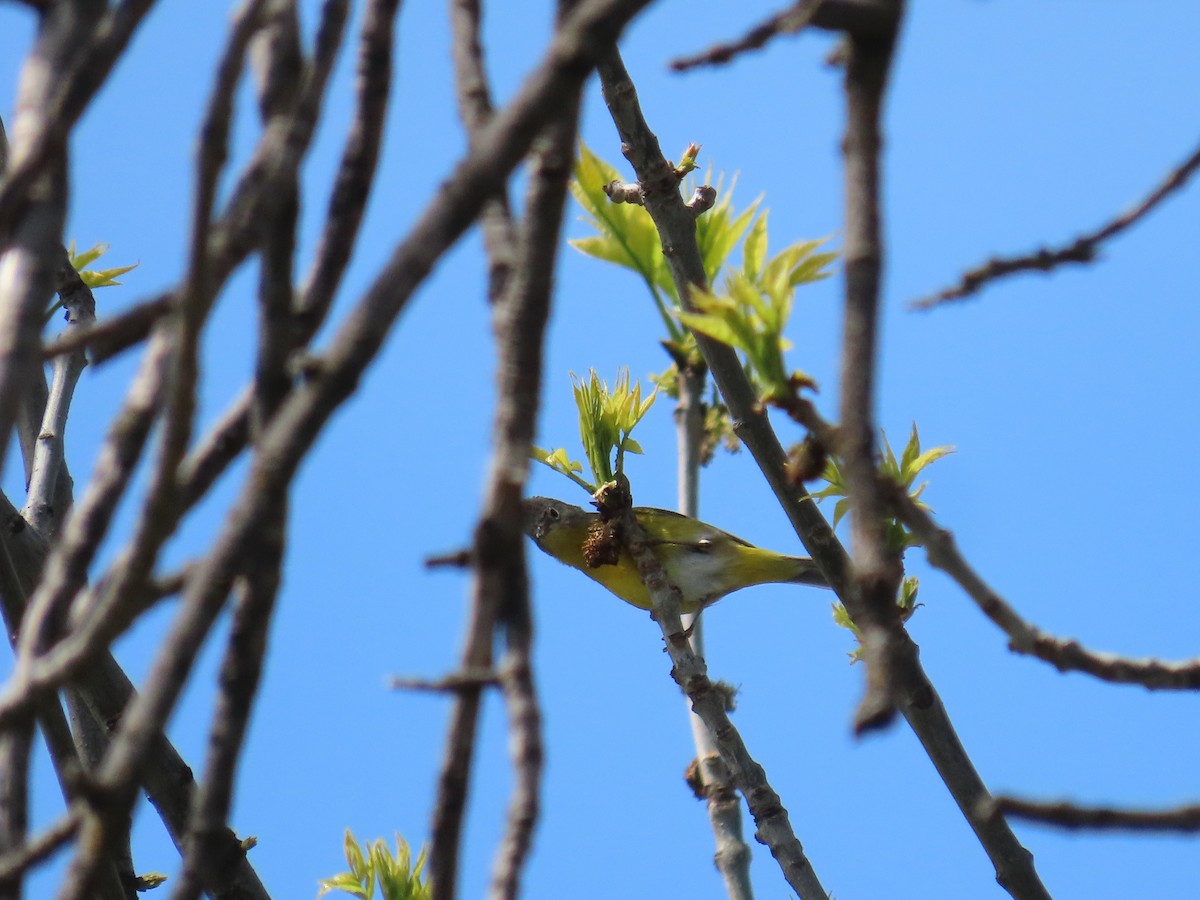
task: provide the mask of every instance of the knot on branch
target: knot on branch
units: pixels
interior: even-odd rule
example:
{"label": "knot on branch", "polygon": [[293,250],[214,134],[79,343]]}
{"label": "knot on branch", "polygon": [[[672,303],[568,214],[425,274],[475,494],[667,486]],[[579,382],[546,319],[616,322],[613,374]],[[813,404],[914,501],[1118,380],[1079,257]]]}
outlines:
{"label": "knot on branch", "polygon": [[685,206],[693,218],[712,208],[715,203],[717,192],[713,186],[705,184],[696,187],[692,197]]}
{"label": "knot on branch", "polygon": [[645,192],[640,182],[623,182],[616,178],[603,186],[603,191],[612,203],[627,203],[640,206],[645,206]]}

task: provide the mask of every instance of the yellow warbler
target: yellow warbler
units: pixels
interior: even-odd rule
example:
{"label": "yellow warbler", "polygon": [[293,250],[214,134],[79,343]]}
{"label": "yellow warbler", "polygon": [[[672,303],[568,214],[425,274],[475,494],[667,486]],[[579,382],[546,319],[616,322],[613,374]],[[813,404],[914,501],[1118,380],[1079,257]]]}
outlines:
{"label": "yellow warbler", "polygon": [[[634,514],[647,534],[648,542],[665,569],[667,578],[682,593],[682,612],[694,613],[740,588],[763,583],[799,583],[825,587],[827,583],[813,560],[783,555],[757,547],[722,530],[685,515],[657,508],[635,507]],[[617,542],[604,539],[599,514],[550,498],[534,497],[524,500],[524,529],[543,551],[563,563],[580,570],[626,602],[643,609],[651,609],[652,600],[629,554]],[[601,558],[594,552],[598,539]]]}

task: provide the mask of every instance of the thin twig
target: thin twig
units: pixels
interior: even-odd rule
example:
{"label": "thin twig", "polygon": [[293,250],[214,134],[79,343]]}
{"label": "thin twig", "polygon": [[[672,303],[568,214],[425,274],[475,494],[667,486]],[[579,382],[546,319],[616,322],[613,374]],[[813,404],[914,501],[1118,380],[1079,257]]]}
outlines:
{"label": "thin twig", "polygon": [[965,299],[995,280],[1022,272],[1037,271],[1049,272],[1060,266],[1072,263],[1085,264],[1096,260],[1101,244],[1116,236],[1142,219],[1173,193],[1183,187],[1200,166],[1200,146],[1191,155],[1175,168],[1138,204],[1100,227],[1077,238],[1072,243],[1057,247],[1043,247],[1032,253],[1013,257],[995,257],[981,265],[964,273],[957,284],[932,295],[910,302],[909,309],[928,310],[947,302]]}
{"label": "thin twig", "polygon": [[653,618],[659,623],[673,666],[672,675],[691,701],[692,707],[707,727],[738,788],[745,799],[756,825],[758,839],[769,847],[789,885],[803,898],[823,898],[827,895],[792,828],[787,811],[767,780],[765,770],[751,756],[737,729],[728,716],[725,693],[714,687],[708,676],[705,662],[693,652],[683,631],[679,610],[680,592],[668,581],[664,568],[650,547],[643,529],[634,516],[627,492],[617,506],[610,506],[602,499],[600,503],[602,515],[615,516],[621,541],[635,563],[653,601]]}
{"label": "thin twig", "polygon": [[860,34],[885,33],[892,28],[892,15],[885,0],[798,0],[792,6],[771,15],[745,33],[742,37],[726,43],[720,43],[705,51],[671,60],[668,65],[673,71],[685,71],[696,67],[723,65],[750,51],[760,49],[773,39],[786,34],[795,34],[809,26],[835,31],[855,32]]}
{"label": "thin twig", "polygon": [[138,304],[113,317],[68,331],[43,346],[42,359],[47,360],[83,349],[89,350],[90,361],[94,364],[99,364],[146,339],[157,322],[171,310],[174,294],[169,291]]}
{"label": "thin twig", "polygon": [[1135,659],[1089,650],[1074,640],[1055,638],[1028,622],[986,582],[962,555],[951,532],[939,527],[928,512],[922,509],[901,489],[896,489],[893,483],[890,498],[893,508],[926,550],[930,564],[948,573],[976,603],[979,607],[1009,638],[1009,647],[1013,652],[1034,656],[1052,664],[1060,671],[1081,671],[1108,682],[1137,684],[1149,689],[1172,690],[1195,690],[1200,688],[1200,658],[1176,661],[1149,659]]}
{"label": "thin twig", "polygon": [[[712,735],[703,721],[692,709],[690,699],[685,699],[688,719],[696,752],[697,793],[705,800],[715,842],[714,862],[722,877],[729,900],[750,900],[753,896],[750,874],[751,849],[744,839],[740,800],[729,768],[722,759]],[[705,419],[704,391],[707,385],[707,368],[694,361],[680,359],[676,361],[679,400],[674,411],[678,447],[677,486],[679,512],[694,518],[699,517],[699,480]],[[705,659],[704,634],[705,621],[701,612],[683,615],[682,624],[690,636],[690,642],[696,655]]]}
{"label": "thin twig", "polygon": [[1098,830],[1157,831],[1194,833],[1200,831],[1200,804],[1191,804],[1157,810],[1096,806],[1083,806],[1064,801],[1056,802],[1035,801],[1004,795],[996,795],[983,811],[984,815],[1014,817],[1075,830],[1084,829]]}
{"label": "thin twig", "polygon": [[248,445],[250,432],[250,413],[254,396],[251,388],[245,388],[180,464],[178,474],[178,489],[181,501],[190,507],[206,494],[211,486]]}
{"label": "thin twig", "polygon": [[[456,98],[460,116],[467,130],[469,139],[474,140],[482,127],[492,116],[493,108],[479,35],[481,18],[479,0],[452,0],[450,7],[453,32],[452,57],[454,66]],[[488,296],[494,302],[502,295],[515,260],[517,239],[510,211],[507,190],[503,190],[486,205],[479,218],[489,267]]]}
{"label": "thin twig", "polygon": [[76,805],[70,808],[67,814],[59,819],[40,834],[14,851],[3,854],[0,858],[0,883],[11,883],[13,879],[33,866],[47,859],[75,836],[79,828],[82,808]]}
{"label": "thin twig", "polygon": [[281,578],[287,509],[285,504],[278,509],[276,519],[258,533],[256,543],[247,556],[246,570],[241,578],[240,595],[233,609],[231,632],[219,677],[220,689],[210,731],[208,756],[200,788],[193,803],[183,864],[173,897],[179,900],[198,897],[201,887],[214,897],[235,897],[236,864],[245,859],[245,851],[227,824],[233,796],[237,763],[245,740],[253,703],[259,686],[267,645],[267,637]]}
{"label": "thin twig", "polygon": [[389,685],[392,689],[436,693],[458,693],[462,692],[475,693],[482,688],[498,687],[500,683],[500,676],[493,668],[477,670],[469,670],[452,673],[440,679],[428,679],[397,676],[389,679]]}
{"label": "thin twig", "polygon": [[324,227],[317,244],[311,269],[298,296],[296,312],[299,343],[307,343],[325,319],[354,247],[373,184],[388,106],[393,66],[394,21],[400,0],[378,0],[368,4],[363,20],[358,52],[355,109],[328,203]]}
{"label": "thin twig", "polygon": [[[8,724],[0,734],[0,820],[0,854],[6,855],[19,852],[25,843],[28,824],[30,758],[34,728],[34,717],[30,715]],[[0,896],[22,897],[22,870],[18,870],[10,879],[0,882]]]}
{"label": "thin twig", "polygon": [[[293,260],[295,256],[300,197],[299,174],[294,169],[279,174],[274,202],[264,212],[259,260],[258,335],[253,383],[254,401],[251,412],[251,435],[260,433],[292,386],[292,373],[288,370],[292,354],[297,345],[293,322],[294,296]],[[305,64],[300,43],[298,13],[294,0],[269,0],[265,13],[264,27],[253,39],[251,53],[259,87],[259,104],[265,130],[270,130],[277,121],[283,128],[294,113]]]}
{"label": "thin twig", "polygon": [[[80,30],[62,43],[69,56],[69,65],[41,72],[38,77],[47,87],[47,95],[29,110],[36,112],[23,133],[20,148],[10,148],[4,180],[0,184],[0,240],[7,240],[8,231],[15,223],[14,215],[26,198],[30,185],[63,154],[70,131],[93,97],[103,87],[107,77],[145,15],[154,4],[154,0],[124,0],[106,11],[98,20],[73,7],[57,8]],[[53,77],[52,71],[59,71],[62,77]],[[56,243],[61,242],[61,230]]]}

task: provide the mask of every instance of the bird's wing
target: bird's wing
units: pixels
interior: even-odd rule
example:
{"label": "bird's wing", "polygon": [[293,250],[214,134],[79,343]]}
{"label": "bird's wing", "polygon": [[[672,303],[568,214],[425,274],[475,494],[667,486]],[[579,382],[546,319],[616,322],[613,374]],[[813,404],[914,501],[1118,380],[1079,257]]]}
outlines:
{"label": "bird's wing", "polygon": [[[754,546],[749,542],[720,529],[674,511],[654,508],[644,508],[635,512],[649,513],[638,516],[638,520],[642,525],[651,543],[694,546],[699,549],[720,539],[729,540],[745,546]],[[693,523],[692,532],[687,539],[681,540],[678,536],[678,527],[681,519]]]}

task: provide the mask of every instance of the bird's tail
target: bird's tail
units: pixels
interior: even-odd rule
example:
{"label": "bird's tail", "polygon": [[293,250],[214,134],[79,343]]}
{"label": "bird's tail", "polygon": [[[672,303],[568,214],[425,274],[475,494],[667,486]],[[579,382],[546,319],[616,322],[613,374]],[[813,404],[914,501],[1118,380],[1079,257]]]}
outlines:
{"label": "bird's tail", "polygon": [[793,583],[824,587],[830,586],[817,565],[812,559],[782,555],[755,547],[744,549],[742,561],[747,584],[780,583]]}

